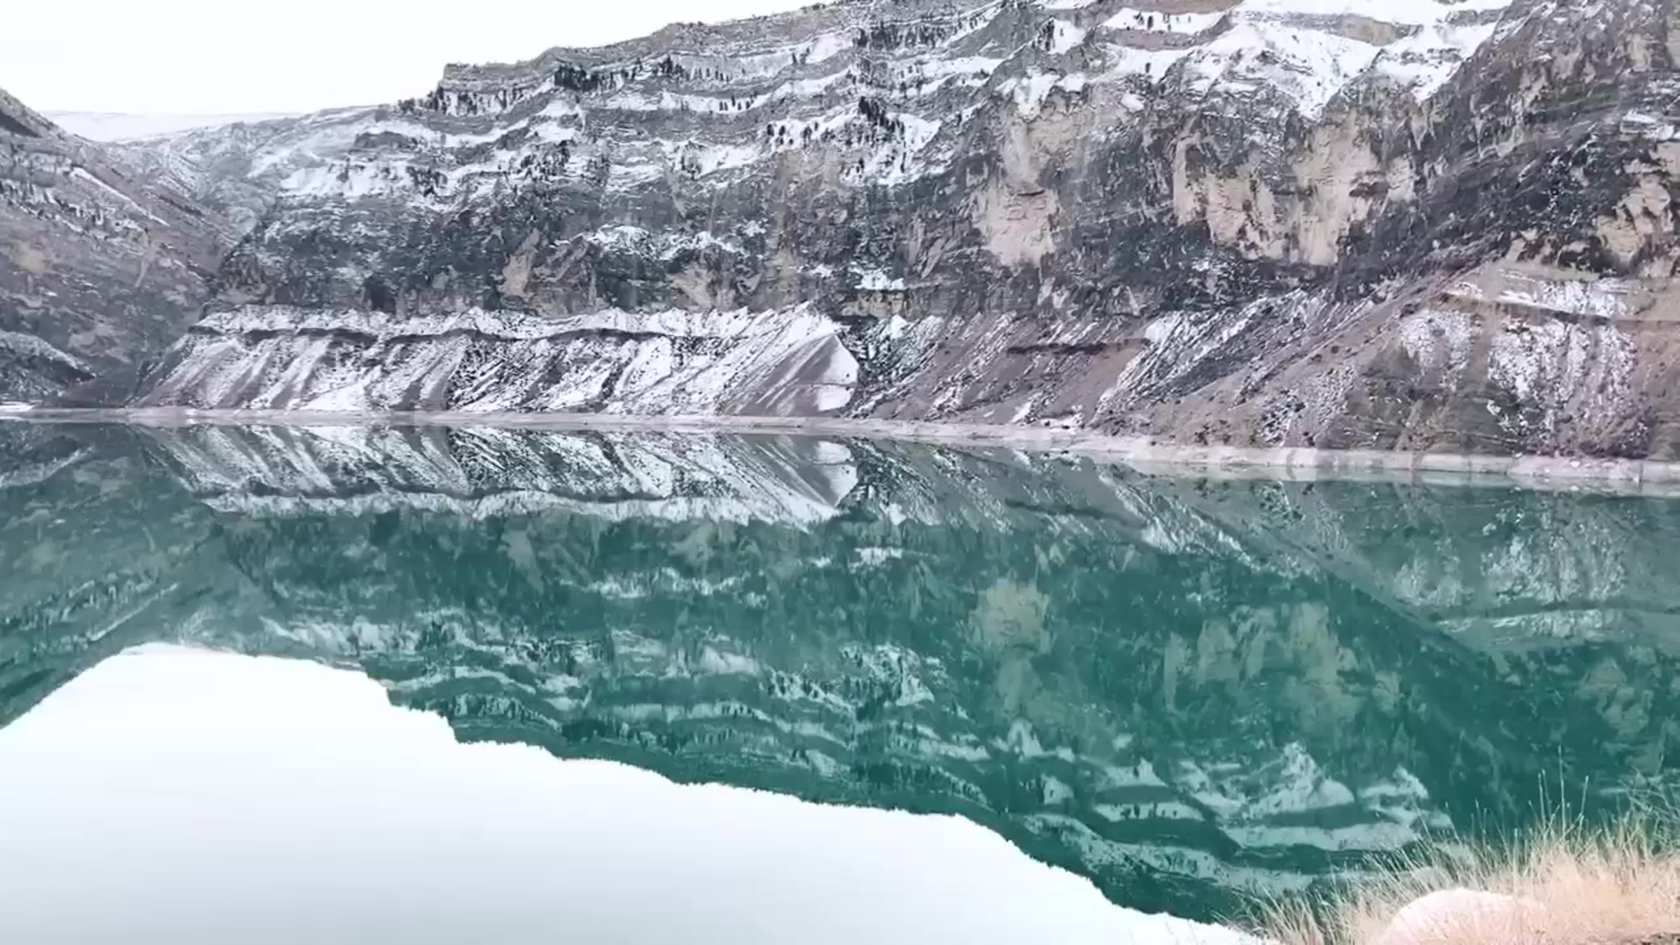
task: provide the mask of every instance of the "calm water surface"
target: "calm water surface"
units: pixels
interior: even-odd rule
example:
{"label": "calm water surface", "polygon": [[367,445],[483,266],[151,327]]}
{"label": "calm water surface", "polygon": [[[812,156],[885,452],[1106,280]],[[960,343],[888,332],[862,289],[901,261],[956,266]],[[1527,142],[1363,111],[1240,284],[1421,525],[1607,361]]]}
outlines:
{"label": "calm water surface", "polygon": [[1130,909],[1206,919],[1234,913],[1255,896],[1307,889],[1438,835],[1501,833],[1534,821],[1548,795],[1601,815],[1671,780],[1680,733],[1680,501],[1657,498],[1350,482],[1287,483],[1164,478],[1070,460],[865,442],[460,429],[63,427],[5,422],[0,428],[0,938],[9,941],[1019,941],[1186,941],[1192,926],[1143,922]]}

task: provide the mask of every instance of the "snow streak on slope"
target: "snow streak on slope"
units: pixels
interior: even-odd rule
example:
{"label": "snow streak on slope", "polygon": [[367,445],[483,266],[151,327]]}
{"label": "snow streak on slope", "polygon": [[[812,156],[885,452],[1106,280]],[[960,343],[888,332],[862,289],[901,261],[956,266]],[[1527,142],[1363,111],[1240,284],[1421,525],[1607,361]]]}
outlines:
{"label": "snow streak on slope", "polygon": [[516,410],[593,410],[640,413],[789,415],[834,412],[849,404],[860,366],[838,337],[836,324],[805,305],[783,311],[636,314],[614,311],[552,319],[474,309],[463,314],[402,319],[371,312],[325,312],[269,307],[210,316],[170,352],[143,404],[210,407],[237,404],[258,408],[345,411],[430,408],[485,412]]}

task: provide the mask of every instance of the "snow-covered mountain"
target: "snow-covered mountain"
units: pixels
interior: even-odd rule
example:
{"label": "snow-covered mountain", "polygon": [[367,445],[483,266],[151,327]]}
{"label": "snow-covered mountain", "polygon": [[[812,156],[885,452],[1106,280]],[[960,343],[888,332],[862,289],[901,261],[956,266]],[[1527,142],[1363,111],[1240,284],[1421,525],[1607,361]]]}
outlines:
{"label": "snow-covered mountain", "polygon": [[[223,268],[221,302],[241,309],[186,340],[154,383],[149,403],[818,412],[1062,423],[1196,439],[1276,444],[1663,453],[1667,439],[1659,398],[1668,332],[1631,327],[1666,298],[1668,22],[1633,0],[1577,8],[1523,1],[1255,0],[1173,3],[927,1],[841,4],[713,27],[687,25],[606,49],[557,49],[525,64],[451,68],[432,94],[387,106],[177,137],[151,150],[155,161],[257,222]],[[684,347],[734,359],[771,385],[821,383],[826,394],[673,402],[695,368]],[[695,332],[672,312],[721,313],[812,344],[746,348],[738,338]],[[476,341],[391,346],[413,318],[469,317]],[[532,357],[521,318],[612,324]],[[325,329],[371,317],[387,323],[380,333]],[[603,360],[638,367],[610,379],[590,375]]]}
{"label": "snow-covered mountain", "polygon": [[1193,441],[1272,445],[1671,455],[1671,298],[1677,42],[1664,3],[1630,0],[1571,6],[1547,0],[853,0],[716,26],[684,24],[605,49],[554,49],[526,63],[450,67],[432,92],[388,105],[184,132],[118,149],[141,180],[181,187],[245,237],[219,267],[213,316],[182,341],[145,387],[146,403],[200,406],[775,412],[1051,423]]}

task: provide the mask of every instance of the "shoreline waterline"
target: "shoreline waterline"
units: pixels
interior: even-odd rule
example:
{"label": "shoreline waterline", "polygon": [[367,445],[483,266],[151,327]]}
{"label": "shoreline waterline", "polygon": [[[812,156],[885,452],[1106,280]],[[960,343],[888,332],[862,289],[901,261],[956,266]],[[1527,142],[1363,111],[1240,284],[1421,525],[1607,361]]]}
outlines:
{"label": "shoreline waterline", "polygon": [[1284,447],[1202,446],[1104,434],[1087,430],[971,423],[813,417],[737,416],[682,416],[564,413],[363,412],[252,410],[38,408],[0,416],[0,421],[39,423],[124,423],[152,427],[230,425],[418,427],[463,426],[615,432],[716,433],[886,439],[952,447],[997,448],[1077,456],[1127,466],[1144,475],[1163,477],[1262,478],[1302,481],[1331,480],[1415,481],[1426,484],[1463,484],[1497,479],[1537,489],[1580,488],[1642,494],[1680,495],[1680,462],[1613,458]]}

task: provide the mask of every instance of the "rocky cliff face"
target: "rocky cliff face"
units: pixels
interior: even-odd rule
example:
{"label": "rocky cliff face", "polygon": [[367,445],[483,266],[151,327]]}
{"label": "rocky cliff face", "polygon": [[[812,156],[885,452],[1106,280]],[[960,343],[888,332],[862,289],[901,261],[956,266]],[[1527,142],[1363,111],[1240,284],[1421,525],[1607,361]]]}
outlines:
{"label": "rocky cliff face", "polygon": [[1527,818],[1541,784],[1564,778],[1574,799],[1661,787],[1672,775],[1680,650],[1661,548],[1680,528],[1671,505],[1650,500],[1333,482],[1295,484],[1151,480],[1100,466],[862,442],[399,427],[61,428],[0,423],[0,724],[101,658],[141,642],[171,641],[306,658],[361,669],[385,684],[397,702],[444,715],[462,738],[532,743],[565,757],[615,758],[682,780],[725,782],[825,801],[957,814],[985,824],[1035,856],[1087,875],[1119,903],[1202,916],[1236,907],[1238,894],[1297,889],[1442,829],[1501,829]]}
{"label": "rocky cliff face", "polygon": [[102,397],[125,396],[132,388],[145,359],[159,354],[199,318],[210,293],[209,281],[233,233],[183,191],[160,181],[144,182],[129,164],[101,146],[66,133],[0,91],[0,400],[38,400],[60,394],[100,374],[118,385]]}
{"label": "rocky cliff face", "polygon": [[720,26],[680,25],[618,47],[553,50],[525,64],[450,68],[431,94],[387,106],[197,131],[122,147],[146,180],[184,180],[205,205],[248,232],[219,272],[218,314],[183,340],[143,392],[147,405],[813,413],[1043,423],[1218,443],[1675,456],[1672,279],[1679,36],[1670,0],[1612,0],[1580,7],[1543,0],[910,0],[854,1]]}

